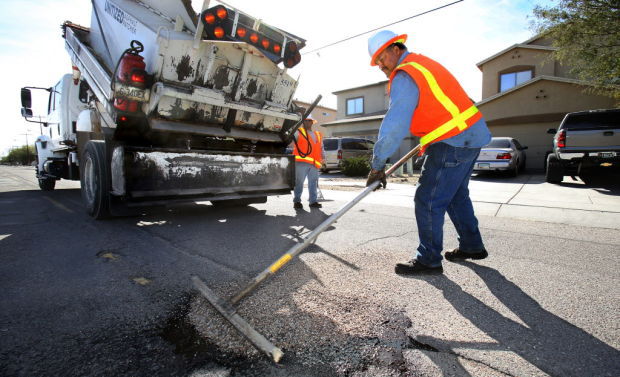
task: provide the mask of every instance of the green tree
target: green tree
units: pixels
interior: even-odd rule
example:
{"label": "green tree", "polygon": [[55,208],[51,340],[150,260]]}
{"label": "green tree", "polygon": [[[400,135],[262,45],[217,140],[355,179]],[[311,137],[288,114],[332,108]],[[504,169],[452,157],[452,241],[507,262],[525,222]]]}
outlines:
{"label": "green tree", "polygon": [[10,151],[7,156],[3,157],[0,161],[0,163],[7,164],[14,164],[29,165],[35,158],[35,152],[34,147],[30,145],[25,147],[25,145],[20,147],[15,148]]}
{"label": "green tree", "polygon": [[533,24],[537,32],[544,34],[551,38],[558,49],[554,54],[557,60],[571,69],[571,73],[580,79],[591,82],[595,87],[597,92],[609,95],[620,101],[620,0],[560,0],[557,5],[548,7],[536,6],[533,11],[535,19]]}

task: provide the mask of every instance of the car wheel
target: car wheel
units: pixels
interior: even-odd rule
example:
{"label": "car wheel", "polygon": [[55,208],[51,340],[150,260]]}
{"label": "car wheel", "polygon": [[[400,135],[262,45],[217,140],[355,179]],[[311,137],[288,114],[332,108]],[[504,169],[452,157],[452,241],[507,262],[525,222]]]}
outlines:
{"label": "car wheel", "polygon": [[560,183],[563,179],[563,168],[561,163],[554,154],[549,154],[547,158],[546,170],[545,177],[546,182],[551,183]]}
{"label": "car wheel", "polygon": [[513,177],[517,177],[519,173],[520,164],[521,163],[517,162],[514,167],[510,172],[510,175]]}

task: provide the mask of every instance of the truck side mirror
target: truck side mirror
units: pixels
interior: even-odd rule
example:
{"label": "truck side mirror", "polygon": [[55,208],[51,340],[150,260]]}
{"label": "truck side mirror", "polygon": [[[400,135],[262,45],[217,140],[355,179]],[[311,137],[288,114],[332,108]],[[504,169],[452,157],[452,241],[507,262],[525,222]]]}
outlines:
{"label": "truck side mirror", "polygon": [[558,131],[554,128],[549,128],[547,131],[548,134],[554,134]]}
{"label": "truck side mirror", "polygon": [[24,107],[21,108],[21,113],[22,117],[27,118],[29,118],[33,116],[32,109]]}
{"label": "truck side mirror", "polygon": [[83,103],[87,103],[88,101],[88,91],[89,87],[85,80],[81,80],[79,86],[79,90],[78,95],[79,101]]}
{"label": "truck side mirror", "polygon": [[28,118],[28,117],[32,117],[32,109],[31,111],[32,104],[31,93],[30,89],[25,88],[21,88],[21,95],[22,111],[21,109],[22,116]]}

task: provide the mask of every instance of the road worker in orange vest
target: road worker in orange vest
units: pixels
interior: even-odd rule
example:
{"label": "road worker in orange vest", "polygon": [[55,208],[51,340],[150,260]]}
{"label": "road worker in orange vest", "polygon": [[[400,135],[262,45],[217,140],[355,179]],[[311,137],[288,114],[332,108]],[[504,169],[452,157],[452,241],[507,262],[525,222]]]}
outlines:
{"label": "road worker in orange vest", "polygon": [[317,196],[319,173],[321,167],[324,160],[324,153],[322,143],[322,135],[317,131],[313,131],[312,126],[317,122],[310,114],[304,121],[302,126],[295,135],[295,139],[293,153],[295,156],[295,173],[294,204],[294,209],[302,209],[301,197],[306,177],[308,177],[309,205],[312,208],[321,208],[322,206],[318,201]]}
{"label": "road worker in orange vest", "polygon": [[370,65],[378,67],[389,79],[390,105],[381,125],[375,146],[367,186],[379,179],[385,189],[386,183],[384,169],[386,160],[398,150],[403,139],[410,134],[419,138],[424,158],[421,173],[415,194],[415,212],[419,238],[419,245],[411,260],[395,265],[395,272],[399,274],[442,273],[443,228],[446,211],[457,230],[459,246],[455,249],[445,253],[445,258],[451,261],[486,258],[488,254],[483,243],[468,190],[469,179],[481,148],[490,141],[491,135],[482,115],[450,72],[439,63],[423,55],[409,52],[405,45],[407,35],[400,35],[388,30],[381,30],[368,39],[368,52],[371,57]]}

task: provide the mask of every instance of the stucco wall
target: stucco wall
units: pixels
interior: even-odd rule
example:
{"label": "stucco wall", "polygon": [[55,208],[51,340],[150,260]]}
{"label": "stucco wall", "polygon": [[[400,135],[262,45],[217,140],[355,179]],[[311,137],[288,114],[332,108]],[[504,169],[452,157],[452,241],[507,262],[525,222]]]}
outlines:
{"label": "stucco wall", "polygon": [[477,105],[489,124],[508,123],[556,120],[559,116],[560,120],[567,112],[595,109],[613,108],[614,102],[613,98],[588,93],[584,91],[587,87],[577,84],[547,80],[540,81],[529,84],[488,102],[481,101]]}
{"label": "stucco wall", "polygon": [[534,67],[533,77],[544,75],[551,76],[558,76],[555,71],[555,62],[549,58],[552,51],[531,49],[515,47],[502,55],[482,65],[482,100],[498,93],[499,93],[499,81],[500,73],[503,73],[518,70],[525,70],[530,67]]}
{"label": "stucco wall", "polygon": [[354,116],[360,116],[377,113],[386,110],[388,106],[388,98],[386,94],[387,90],[387,82],[373,86],[368,86],[337,93],[337,110],[338,112],[337,119],[343,119],[348,117],[346,113],[346,107],[347,99],[362,97],[364,98],[364,114],[357,114]]}
{"label": "stucco wall", "polygon": [[326,136],[341,137],[345,136],[366,137],[370,138],[374,140],[378,134],[378,130],[380,126],[380,121],[376,120],[375,121],[357,122],[352,123],[348,124],[340,124],[336,126],[331,126],[325,127],[327,132]]}
{"label": "stucco wall", "polygon": [[[334,109],[318,105],[317,105],[311,113],[311,114],[317,122],[313,129],[319,131],[324,136],[329,132],[326,128],[321,125],[324,123],[335,121],[337,112],[336,109]],[[302,101],[294,100],[297,105],[301,107],[308,108],[311,104]]]}

